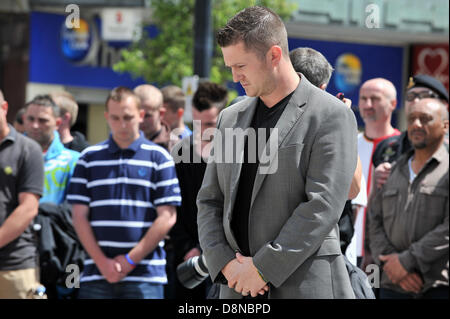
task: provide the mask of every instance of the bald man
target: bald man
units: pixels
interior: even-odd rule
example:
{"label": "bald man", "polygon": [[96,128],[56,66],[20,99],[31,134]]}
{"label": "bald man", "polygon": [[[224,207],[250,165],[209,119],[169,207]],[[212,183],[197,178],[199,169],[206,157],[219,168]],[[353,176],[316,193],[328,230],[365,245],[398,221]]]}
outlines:
{"label": "bald man", "polygon": [[171,141],[170,132],[171,131],[169,126],[166,122],[162,121],[162,117],[166,110],[163,106],[163,96],[160,90],[155,86],[147,84],[143,84],[136,87],[133,91],[141,98],[141,107],[145,112],[144,119],[138,128],[143,131],[146,138],[151,141],[169,150],[174,145],[175,141]]}
{"label": "bald man", "polygon": [[[362,165],[364,177],[367,183],[367,188],[360,191],[366,194],[369,199],[371,188],[373,171],[373,167],[371,159],[373,152],[378,143],[387,138],[393,136],[401,134],[398,130],[392,127],[391,122],[392,113],[397,105],[397,93],[394,85],[389,81],[383,78],[376,78],[365,81],[360,89],[358,106],[360,114],[365,124],[364,131],[358,135],[358,152]],[[357,244],[357,254],[359,266],[365,254],[364,244],[365,238],[366,207],[361,207],[357,214],[355,224],[355,229]]]}

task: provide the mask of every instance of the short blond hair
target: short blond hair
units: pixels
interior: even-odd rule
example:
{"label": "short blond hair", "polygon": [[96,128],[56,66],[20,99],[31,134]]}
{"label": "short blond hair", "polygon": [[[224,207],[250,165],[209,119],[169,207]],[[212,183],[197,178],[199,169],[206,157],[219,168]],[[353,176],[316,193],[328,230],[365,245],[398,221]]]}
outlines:
{"label": "short blond hair", "polygon": [[136,94],[140,97],[141,101],[141,107],[145,106],[144,105],[144,104],[153,110],[160,110],[163,104],[163,96],[160,90],[156,87],[152,85],[146,84],[145,84],[137,86],[133,91]]}
{"label": "short blond hair", "polygon": [[168,108],[173,112],[177,112],[180,108],[184,110],[185,108],[186,97],[183,91],[180,87],[173,85],[169,85],[162,88],[161,92],[163,96],[163,102],[167,108]]}
{"label": "short blond hair", "polygon": [[141,108],[141,100],[139,96],[132,90],[127,87],[121,86],[112,89],[107,98],[105,104],[106,111],[108,111],[108,104],[110,100],[117,102],[120,102],[125,99],[131,96],[135,102],[137,109],[140,110]]}
{"label": "short blond hair", "polygon": [[50,94],[50,95],[55,103],[60,109],[60,113],[62,117],[65,113],[69,113],[71,116],[70,126],[72,127],[76,122],[78,114],[78,105],[73,97],[70,93],[66,92],[54,92]]}

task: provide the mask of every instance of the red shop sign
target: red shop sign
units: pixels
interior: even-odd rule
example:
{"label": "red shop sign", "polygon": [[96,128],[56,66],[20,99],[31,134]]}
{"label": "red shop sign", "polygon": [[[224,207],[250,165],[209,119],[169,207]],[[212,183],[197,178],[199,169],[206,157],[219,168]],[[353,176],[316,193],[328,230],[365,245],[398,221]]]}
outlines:
{"label": "red shop sign", "polygon": [[427,74],[441,81],[448,91],[449,89],[449,44],[426,44],[424,45],[416,45],[412,46],[412,71],[413,75],[422,74]]}

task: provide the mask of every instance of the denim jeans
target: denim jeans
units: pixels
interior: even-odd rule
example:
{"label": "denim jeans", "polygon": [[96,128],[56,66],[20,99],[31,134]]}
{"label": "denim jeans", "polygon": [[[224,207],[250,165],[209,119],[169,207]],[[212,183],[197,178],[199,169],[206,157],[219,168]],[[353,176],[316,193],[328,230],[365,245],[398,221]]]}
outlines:
{"label": "denim jeans", "polygon": [[96,280],[98,281],[82,282],[80,285],[78,296],[79,299],[163,299],[164,295],[163,285],[159,284],[143,282],[120,282],[112,284],[104,280]]}

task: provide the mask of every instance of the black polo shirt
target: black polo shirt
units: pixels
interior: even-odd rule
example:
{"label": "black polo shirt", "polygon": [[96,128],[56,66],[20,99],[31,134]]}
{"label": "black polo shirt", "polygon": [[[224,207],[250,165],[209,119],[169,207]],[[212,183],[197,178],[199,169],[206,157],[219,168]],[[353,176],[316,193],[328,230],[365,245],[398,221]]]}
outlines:
{"label": "black polo shirt", "polygon": [[[44,183],[44,167],[42,151],[41,147],[33,140],[19,133],[9,124],[10,132],[0,143],[0,225],[2,225],[15,209],[18,205],[18,195],[22,192],[29,192],[42,196]],[[5,246],[0,248],[0,270],[13,270],[31,268],[37,267],[37,248],[35,238],[30,225],[20,236]]]}

